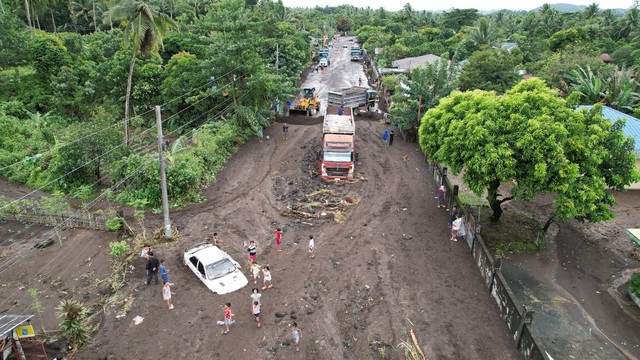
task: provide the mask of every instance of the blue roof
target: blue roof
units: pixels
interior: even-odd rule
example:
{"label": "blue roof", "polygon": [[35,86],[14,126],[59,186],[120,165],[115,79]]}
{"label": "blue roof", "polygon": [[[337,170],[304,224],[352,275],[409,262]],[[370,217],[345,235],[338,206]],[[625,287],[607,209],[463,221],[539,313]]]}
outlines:
{"label": "blue roof", "polygon": [[[640,155],[640,119],[634,117],[607,106],[602,106],[602,117],[609,120],[613,123],[619,119],[622,119],[626,121],[623,131],[624,135],[631,138],[635,140],[635,153]],[[589,109],[593,107],[593,105],[583,105],[576,107],[580,109],[584,108]]]}

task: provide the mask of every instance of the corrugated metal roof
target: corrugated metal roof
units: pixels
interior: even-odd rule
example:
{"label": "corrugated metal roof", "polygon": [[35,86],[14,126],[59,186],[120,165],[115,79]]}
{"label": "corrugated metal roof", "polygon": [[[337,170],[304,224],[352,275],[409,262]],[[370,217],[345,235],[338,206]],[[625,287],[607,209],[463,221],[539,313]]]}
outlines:
{"label": "corrugated metal roof", "polygon": [[[603,118],[610,120],[612,123],[619,119],[624,119],[626,123],[623,129],[623,133],[627,136],[633,138],[635,142],[635,153],[640,155],[640,119],[634,117],[607,106],[602,106],[602,114]],[[578,109],[585,108],[589,109],[593,107],[592,105],[582,105],[577,107]]]}
{"label": "corrugated metal roof", "polygon": [[442,62],[446,60],[434,54],[422,55],[424,56],[406,58],[397,60],[392,62],[392,66],[401,69],[407,69],[410,71],[417,67],[424,66],[430,63],[434,63],[438,61]]}
{"label": "corrugated metal roof", "polygon": [[35,315],[12,315],[9,314],[5,315],[0,315],[0,339],[5,337],[18,326],[32,318]]}

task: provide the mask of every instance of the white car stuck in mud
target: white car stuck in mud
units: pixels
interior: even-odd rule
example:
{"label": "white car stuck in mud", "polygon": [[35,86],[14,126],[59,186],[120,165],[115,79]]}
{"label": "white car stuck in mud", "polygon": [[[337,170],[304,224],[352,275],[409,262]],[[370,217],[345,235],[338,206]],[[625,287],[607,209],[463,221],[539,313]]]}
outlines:
{"label": "white car stuck in mud", "polygon": [[208,242],[203,242],[191,246],[184,251],[184,262],[193,273],[212,291],[217,294],[226,294],[240,289],[248,284],[248,279],[242,274],[240,264],[234,260],[225,252],[216,246]]}

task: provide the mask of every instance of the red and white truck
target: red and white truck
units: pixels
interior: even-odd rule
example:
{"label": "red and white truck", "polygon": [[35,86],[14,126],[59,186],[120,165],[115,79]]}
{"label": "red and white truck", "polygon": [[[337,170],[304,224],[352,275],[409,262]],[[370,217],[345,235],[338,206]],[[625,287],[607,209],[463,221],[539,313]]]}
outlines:
{"label": "red and white truck", "polygon": [[355,151],[355,123],[351,108],[327,107],[323,123],[323,133],[321,149],[318,154],[318,160],[319,172],[322,179],[327,180],[353,180],[355,167],[355,163],[358,159],[358,155]]}

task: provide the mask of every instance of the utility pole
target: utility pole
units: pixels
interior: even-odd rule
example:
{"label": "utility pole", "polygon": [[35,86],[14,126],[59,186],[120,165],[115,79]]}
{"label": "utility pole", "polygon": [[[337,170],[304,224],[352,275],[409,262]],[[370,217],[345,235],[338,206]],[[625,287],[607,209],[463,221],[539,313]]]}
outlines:
{"label": "utility pole", "polygon": [[169,206],[167,188],[165,169],[164,161],[163,138],[162,126],[161,111],[160,106],[155,106],[157,128],[158,148],[160,168],[162,195],[163,208],[165,231],[165,236],[170,237],[171,235],[171,227],[169,213]]}
{"label": "utility pole", "polygon": [[275,62],[276,69],[276,73],[278,73],[279,67],[279,45],[280,44],[276,43],[276,64]]}

